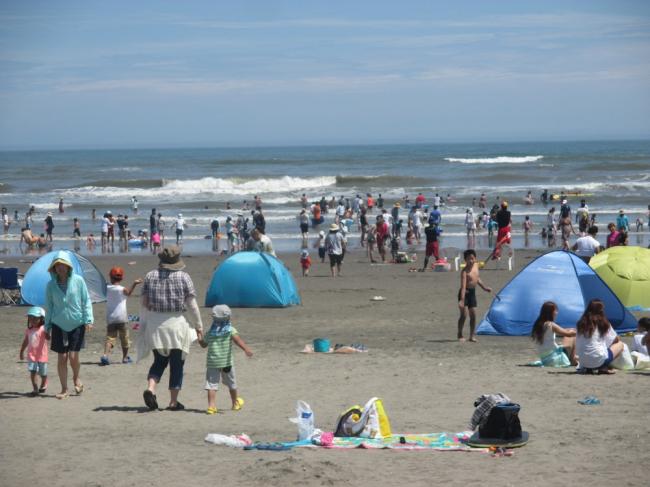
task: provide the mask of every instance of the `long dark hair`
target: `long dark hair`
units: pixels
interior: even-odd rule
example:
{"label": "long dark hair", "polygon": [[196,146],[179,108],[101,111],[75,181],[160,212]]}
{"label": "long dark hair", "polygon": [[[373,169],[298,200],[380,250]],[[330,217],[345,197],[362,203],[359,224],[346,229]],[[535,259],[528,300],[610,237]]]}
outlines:
{"label": "long dark hair", "polygon": [[554,320],[554,313],[558,310],[557,305],[551,301],[547,301],[542,304],[539,315],[534,324],[532,328],[531,336],[534,341],[542,345],[545,331],[544,326],[546,322]]}
{"label": "long dark hair", "polygon": [[592,299],[589,303],[586,309],[577,324],[577,333],[589,338],[593,335],[594,332],[597,328],[601,335],[605,335],[611,326],[611,324],[606,316],[604,303],[598,299]]}

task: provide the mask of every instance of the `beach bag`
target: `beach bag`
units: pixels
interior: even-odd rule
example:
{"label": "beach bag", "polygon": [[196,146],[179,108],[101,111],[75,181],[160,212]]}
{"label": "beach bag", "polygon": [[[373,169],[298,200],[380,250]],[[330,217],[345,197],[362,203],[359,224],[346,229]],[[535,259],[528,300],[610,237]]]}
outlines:
{"label": "beach bag", "polygon": [[620,355],[615,359],[611,362],[611,366],[617,369],[622,370],[633,370],[635,367],[635,365],[628,347],[627,344],[624,344],[624,348]]}
{"label": "beach bag", "polygon": [[369,400],[363,408],[357,405],[345,410],[338,420],[334,436],[337,437],[349,437],[382,438],[391,436],[391,429],[389,420],[382,403],[381,399],[375,397]]}
{"label": "beach bag", "polygon": [[487,420],[484,425],[479,426],[479,437],[484,438],[508,440],[519,438],[522,436],[522,430],[519,418],[520,405],[513,403],[504,403],[494,406],[490,412]]}

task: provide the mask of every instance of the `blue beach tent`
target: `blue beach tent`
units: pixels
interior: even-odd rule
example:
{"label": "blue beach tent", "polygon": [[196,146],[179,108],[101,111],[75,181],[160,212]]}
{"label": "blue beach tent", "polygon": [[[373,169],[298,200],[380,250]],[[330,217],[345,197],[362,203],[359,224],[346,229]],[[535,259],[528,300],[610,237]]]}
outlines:
{"label": "blue beach tent", "polygon": [[[38,306],[45,306],[45,291],[47,284],[51,279],[48,269],[55,257],[60,251],[57,250],[47,253],[36,260],[31,266],[25,274],[21,290],[22,303]],[[67,254],[76,274],[82,276],[86,283],[92,303],[96,303],[106,301],[106,282],[102,274],[89,260],[75,252],[64,250]]]}
{"label": "blue beach tent", "polygon": [[235,307],[284,307],[301,303],[295,282],[290,272],[280,260],[268,254],[249,251],[234,254],[225,260],[214,272],[206,294],[205,306],[213,306],[220,303]]}
{"label": "blue beach tent", "polygon": [[530,335],[534,321],[538,317],[541,306],[546,301],[556,302],[559,310],[557,322],[560,326],[574,328],[590,300],[597,298],[604,302],[607,316],[613,327],[618,333],[634,330],[636,326],[636,320],[602,279],[585,263],[577,256],[570,252],[558,250],[547,253],[535,259],[519,272],[494,298],[488,311],[478,327],[477,333],[485,335]]}

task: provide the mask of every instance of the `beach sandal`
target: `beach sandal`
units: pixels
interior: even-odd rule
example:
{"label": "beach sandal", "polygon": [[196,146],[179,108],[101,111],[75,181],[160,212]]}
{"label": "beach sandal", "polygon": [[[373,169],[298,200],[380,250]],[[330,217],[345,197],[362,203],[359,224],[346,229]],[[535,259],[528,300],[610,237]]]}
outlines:
{"label": "beach sandal", "polygon": [[211,407],[208,407],[206,411],[206,414],[211,415],[217,414],[218,411],[216,407],[215,408]]}
{"label": "beach sandal", "polygon": [[586,396],[586,397],[577,401],[579,404],[586,405],[597,405],[602,404],[600,400],[594,396]]}
{"label": "beach sandal", "polygon": [[38,390],[35,390],[31,391],[28,395],[31,397],[37,397],[39,395],[39,391]]}
{"label": "beach sandal", "polygon": [[167,407],[166,410],[173,411],[177,411],[184,410],[185,408],[185,407],[182,403],[178,402],[177,401],[176,405]]}
{"label": "beach sandal", "polygon": [[151,410],[156,410],[158,409],[158,405],[157,401],[156,396],[154,393],[149,390],[145,390],[143,394],[144,401],[147,407]]}
{"label": "beach sandal", "polygon": [[41,394],[42,394],[46,393],[47,389],[47,386],[43,387],[42,387],[38,389],[38,393]]}
{"label": "beach sandal", "polygon": [[232,410],[235,411],[240,411],[242,408],[244,404],[244,399],[240,397],[239,396],[235,402],[236,403],[232,406]]}
{"label": "beach sandal", "polygon": [[63,393],[58,393],[54,396],[58,399],[61,400],[65,399],[69,397],[69,393],[67,392]]}
{"label": "beach sandal", "polygon": [[78,394],[76,395],[80,395],[82,394],[84,390],[84,386],[83,383],[79,383],[78,386],[76,383],[74,386],[75,392]]}

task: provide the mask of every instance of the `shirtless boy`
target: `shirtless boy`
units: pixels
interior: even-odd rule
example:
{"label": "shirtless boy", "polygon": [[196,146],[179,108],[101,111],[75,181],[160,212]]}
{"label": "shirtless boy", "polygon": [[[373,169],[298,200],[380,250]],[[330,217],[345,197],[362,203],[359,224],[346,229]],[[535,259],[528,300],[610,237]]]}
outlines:
{"label": "shirtless boy", "polygon": [[469,249],[464,252],[465,267],[461,272],[461,286],[458,295],[458,305],[460,312],[458,323],[458,333],[457,337],[459,341],[464,342],[463,331],[465,321],[467,313],[469,313],[470,321],[470,329],[469,342],[477,342],[475,335],[477,302],[476,297],[476,286],[479,286],[488,293],[492,291],[490,287],[486,287],[480,279],[476,253],[473,249]]}

